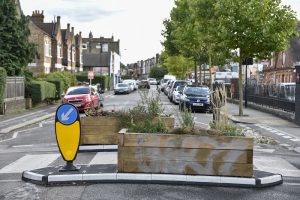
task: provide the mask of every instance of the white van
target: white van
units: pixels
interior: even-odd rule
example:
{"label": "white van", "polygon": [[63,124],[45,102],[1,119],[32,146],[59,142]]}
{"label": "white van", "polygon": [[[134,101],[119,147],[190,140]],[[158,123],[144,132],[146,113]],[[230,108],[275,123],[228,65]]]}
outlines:
{"label": "white van", "polygon": [[161,90],[163,93],[165,89],[168,81],[171,80],[176,80],[176,76],[172,75],[164,75],[163,80],[162,78],[160,85],[161,83]]}

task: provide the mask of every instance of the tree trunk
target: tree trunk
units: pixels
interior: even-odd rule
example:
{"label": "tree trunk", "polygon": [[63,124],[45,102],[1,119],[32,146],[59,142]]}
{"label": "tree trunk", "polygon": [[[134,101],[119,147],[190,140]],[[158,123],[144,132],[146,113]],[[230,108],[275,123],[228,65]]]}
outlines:
{"label": "tree trunk", "polygon": [[210,79],[209,84],[210,90],[213,91],[213,87],[212,76],[212,62],[211,53],[209,53],[209,81]]}
{"label": "tree trunk", "polygon": [[195,76],[194,74],[195,81],[195,85],[198,86],[198,82],[197,71],[197,62],[195,59],[194,65],[195,63],[194,70]]}
{"label": "tree trunk", "polygon": [[243,73],[242,64],[243,60],[242,53],[240,50],[239,65],[239,116],[243,116],[243,82],[242,84],[243,78]]}

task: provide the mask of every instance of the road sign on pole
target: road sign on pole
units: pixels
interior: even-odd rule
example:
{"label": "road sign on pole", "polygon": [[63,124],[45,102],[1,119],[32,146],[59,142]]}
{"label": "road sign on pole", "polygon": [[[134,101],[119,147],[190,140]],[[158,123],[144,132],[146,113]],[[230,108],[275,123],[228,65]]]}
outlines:
{"label": "road sign on pole", "polygon": [[91,84],[92,79],[94,79],[94,72],[92,71],[88,71],[88,78],[90,81],[90,86]]}
{"label": "road sign on pole", "polygon": [[79,148],[81,131],[80,124],[80,119],[79,114],[77,109],[74,105],[70,104],[63,104],[58,107],[56,111],[55,122],[55,130],[57,143],[61,154],[63,158],[67,163],[64,167],[59,170],[62,171],[76,171],[80,169],[73,165],[73,161],[75,160]]}

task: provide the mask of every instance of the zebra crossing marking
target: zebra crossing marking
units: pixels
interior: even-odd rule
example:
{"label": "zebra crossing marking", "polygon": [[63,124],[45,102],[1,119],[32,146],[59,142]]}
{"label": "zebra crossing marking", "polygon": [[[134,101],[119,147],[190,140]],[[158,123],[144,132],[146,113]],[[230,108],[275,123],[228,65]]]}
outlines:
{"label": "zebra crossing marking", "polygon": [[1,170],[0,168],[0,173],[21,173],[21,172],[35,169],[40,168],[46,167],[53,162],[59,157],[60,157],[60,154],[36,154],[34,155],[26,155],[4,167]]}
{"label": "zebra crossing marking", "polygon": [[261,156],[254,156],[253,158],[254,162],[253,162],[255,167],[259,170],[268,172],[273,173],[278,173],[283,175],[284,176],[296,177],[300,177],[300,170],[295,167],[287,161],[279,157]]}
{"label": "zebra crossing marking", "polygon": [[89,163],[89,165],[102,164],[117,164],[117,152],[98,152]]}

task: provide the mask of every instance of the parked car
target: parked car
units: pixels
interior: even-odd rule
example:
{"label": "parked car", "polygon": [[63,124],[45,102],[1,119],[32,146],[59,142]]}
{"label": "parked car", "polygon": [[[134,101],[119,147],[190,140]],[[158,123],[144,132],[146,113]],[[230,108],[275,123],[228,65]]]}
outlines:
{"label": "parked car", "polygon": [[212,112],[212,106],[210,100],[210,90],[208,87],[204,86],[195,86],[187,85],[183,90],[182,95],[179,101],[179,109],[182,110],[185,108],[186,108],[192,111],[192,112],[197,111],[207,111]]}
{"label": "parked car", "polygon": [[167,95],[170,101],[172,102],[173,96],[173,92],[177,86],[182,85],[187,85],[187,81],[183,80],[177,80],[173,81],[168,92],[168,95]]}
{"label": "parked car", "polygon": [[172,98],[172,102],[175,104],[179,104],[180,98],[182,93],[185,86],[186,85],[180,85],[178,86],[177,86],[173,92]]}
{"label": "parked car", "polygon": [[160,82],[161,86],[161,90],[163,93],[165,89],[169,80],[176,80],[176,77],[172,75],[164,75],[164,76],[163,80],[162,78]]}
{"label": "parked car", "polygon": [[83,111],[91,108],[98,109],[99,105],[100,105],[99,100],[100,102],[99,96],[95,89],[93,87],[85,86],[77,86],[73,87],[69,87],[67,91],[63,98],[62,103],[70,103],[77,107],[77,108],[79,111]]}
{"label": "parked car", "polygon": [[175,80],[169,80],[166,85],[164,91],[164,93],[167,97],[168,95],[168,93],[172,84]]}
{"label": "parked car", "polygon": [[127,80],[123,80],[122,83],[124,83],[129,84],[132,91],[136,90],[137,88],[138,90],[138,86],[135,80],[131,79],[125,79]]}
{"label": "parked car", "polygon": [[151,86],[152,85],[157,85],[157,80],[154,78],[149,78],[148,80]]}
{"label": "parked car", "polygon": [[148,80],[143,80],[139,81],[139,83],[138,88],[141,89],[150,89],[150,84]]}
{"label": "parked car", "polygon": [[125,83],[120,83],[116,84],[116,85],[114,89],[114,93],[115,95],[118,94],[129,94],[131,90],[130,85],[129,85]]}

